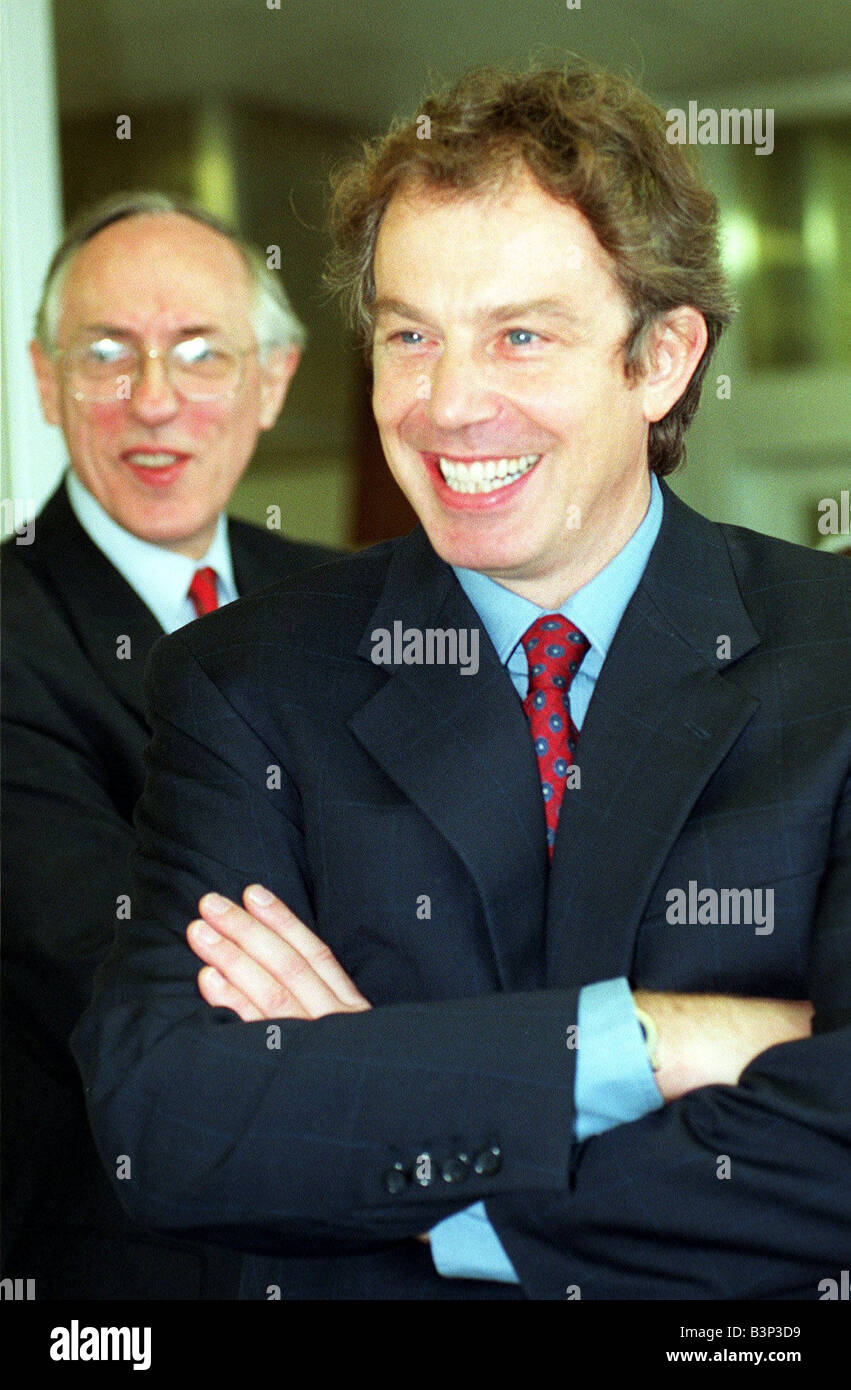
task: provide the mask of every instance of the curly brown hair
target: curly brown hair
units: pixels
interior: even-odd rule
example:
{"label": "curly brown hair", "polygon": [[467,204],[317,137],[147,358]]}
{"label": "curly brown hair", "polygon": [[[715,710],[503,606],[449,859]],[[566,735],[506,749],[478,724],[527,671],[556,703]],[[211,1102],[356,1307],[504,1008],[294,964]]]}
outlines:
{"label": "curly brown hair", "polygon": [[368,350],[372,340],[375,248],[381,220],[393,196],[402,189],[434,188],[464,195],[502,182],[522,164],[551,196],[573,205],[584,215],[613,263],[613,271],[629,305],[632,323],[624,345],[624,372],[633,379],[642,369],[649,327],[660,313],[687,304],[702,312],[709,332],[707,346],[685,392],[664,418],[649,427],[649,468],[661,476],[670,473],[685,458],[684,434],[696,411],[703,381],[714,347],[735,309],[719,261],[716,199],[701,182],[681,147],[668,142],[664,113],[634,85],[619,76],[583,65],[568,70],[540,69],[521,74],[489,68],[477,69],[428,98],[415,117],[394,124],[386,136],[365,143],[360,153],[334,175],[330,219],[334,245],[325,280],[342,299]]}

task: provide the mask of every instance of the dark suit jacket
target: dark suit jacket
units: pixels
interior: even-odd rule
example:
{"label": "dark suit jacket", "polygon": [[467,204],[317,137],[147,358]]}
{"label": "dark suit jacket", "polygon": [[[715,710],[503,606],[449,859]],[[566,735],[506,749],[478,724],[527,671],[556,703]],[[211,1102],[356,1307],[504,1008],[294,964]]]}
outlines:
{"label": "dark suit jacket", "polygon": [[[124,925],[118,897],[130,892],[127,859],[132,843],[131,813],[143,782],[142,753],[148,738],[142,688],[146,657],[162,630],[153,615],[80,527],[61,486],[36,520],[34,544],[3,546],[3,1274],[36,1278],[36,1297],[184,1297],[223,1295],[237,1288],[236,1259],[148,1236],[131,1225],[107,1182],[89,1133],[79,1076],[68,1048],[68,1037],[90,995],[92,977],[116,927]],[[328,557],[330,552],[288,541],[242,523],[229,523],[236,584],[243,594]],[[130,659],[117,659],[116,636],[131,637]]]}
{"label": "dark suit jacket", "polygon": [[[560,1299],[575,1284],[584,1298],[817,1297],[817,1282],[847,1262],[851,1229],[851,1013],[848,567],[843,561],[700,518],[665,489],[665,518],[649,564],[616,634],[579,737],[581,788],[567,791],[549,875],[538,771],[521,703],[484,632],[477,676],[444,665],[379,667],[371,659],[375,629],[477,626],[477,614],[422,532],[331,564],[191,626],[154,649],[149,687],[154,735],[137,823],[140,840],[132,922],[117,940],[75,1044],[103,1157],[133,1154],[135,1179],[119,1192],[137,1218],[166,1230],[206,1232],[262,1251],[251,1292],[279,1285],[283,1296],[503,1296],[501,1286],[440,1281],[414,1234],[481,1198],[530,1297]],[[768,1050],[747,1068],[738,1086],[710,1086],[578,1146],[572,1138],[575,1052],[567,1042],[581,985],[625,973],[636,988],[813,999],[815,1036]],[[265,882],[327,941],[375,1009],[311,1021],[247,1024],[200,1001],[184,932],[200,894],[212,886],[236,899],[250,880]],[[774,889],[774,927],[669,924],[666,893],[693,880],[702,888]]]}

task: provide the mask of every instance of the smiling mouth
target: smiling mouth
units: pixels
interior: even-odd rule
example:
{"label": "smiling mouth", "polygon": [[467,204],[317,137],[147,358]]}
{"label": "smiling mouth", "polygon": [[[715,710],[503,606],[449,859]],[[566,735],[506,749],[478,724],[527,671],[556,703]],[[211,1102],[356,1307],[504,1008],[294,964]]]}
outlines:
{"label": "smiling mouth", "polygon": [[479,459],[466,462],[439,456],[438,463],[444,481],[452,492],[467,494],[488,493],[509,486],[530,471],[541,458],[540,454],[528,454],[514,457]]}
{"label": "smiling mouth", "polygon": [[127,451],[121,456],[124,461],[135,466],[152,469],[159,469],[166,468],[183,461],[190,457],[186,453],[169,451],[152,452],[148,451]]}

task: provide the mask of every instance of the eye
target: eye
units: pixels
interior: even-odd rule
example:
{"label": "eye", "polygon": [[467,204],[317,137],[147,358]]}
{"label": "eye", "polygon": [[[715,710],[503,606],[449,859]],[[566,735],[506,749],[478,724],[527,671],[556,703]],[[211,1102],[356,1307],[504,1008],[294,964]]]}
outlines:
{"label": "eye", "polygon": [[94,365],[110,365],[132,356],[132,350],[127,344],[109,337],[104,337],[89,344],[85,347],[83,355]]}
{"label": "eye", "polygon": [[202,364],[220,355],[220,345],[203,337],[195,337],[176,343],[172,349],[172,353],[176,361],[183,365],[193,365]]}
{"label": "eye", "polygon": [[415,346],[419,345],[425,341],[424,335],[414,330],[401,330],[391,335],[391,341],[398,341],[407,346]]}
{"label": "eye", "polygon": [[539,340],[539,335],[530,330],[518,328],[516,329],[507,330],[505,336],[510,346],[515,347],[523,347],[532,345],[532,343]]}

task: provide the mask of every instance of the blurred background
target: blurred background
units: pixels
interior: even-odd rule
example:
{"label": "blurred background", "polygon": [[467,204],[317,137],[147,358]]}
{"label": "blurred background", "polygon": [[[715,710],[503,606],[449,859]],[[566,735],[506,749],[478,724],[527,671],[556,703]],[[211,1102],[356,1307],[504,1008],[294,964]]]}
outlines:
{"label": "blurred background", "polygon": [[[109,192],[145,186],[196,198],[264,248],[280,246],[282,276],[310,339],[279,425],[262,442],[234,500],[234,513],[263,523],[268,505],[281,506],[283,529],[293,537],[357,546],[410,528],[412,516],[384,467],[370,415],[368,376],[355,345],[321,286],[329,170],[364,137],[415,111],[427,86],[483,62],[524,67],[531,58],[558,65],[570,52],[630,75],[664,107],[773,108],[775,115],[774,151],[758,156],[753,146],[706,146],[697,150],[706,177],[721,201],[725,259],[742,311],[716,354],[688,444],[689,463],[671,480],[678,494],[708,515],[807,544],[821,543],[819,502],[848,490],[851,215],[849,10],[842,0],[566,0],[113,0],[3,0],[3,382],[5,409],[2,495],[43,503],[64,467],[61,438],[41,423],[25,353],[43,275],[66,219]],[[121,117],[130,117],[130,139],[116,138]]]}

